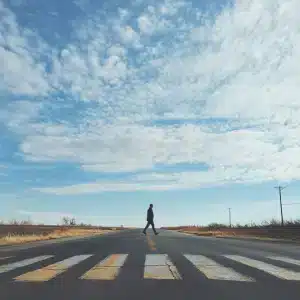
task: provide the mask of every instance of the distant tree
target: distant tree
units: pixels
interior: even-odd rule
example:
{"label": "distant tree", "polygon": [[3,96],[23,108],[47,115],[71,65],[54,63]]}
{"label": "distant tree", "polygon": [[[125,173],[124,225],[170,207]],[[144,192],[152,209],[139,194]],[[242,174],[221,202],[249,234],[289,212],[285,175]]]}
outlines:
{"label": "distant tree", "polygon": [[29,218],[28,220],[24,220],[20,221],[20,223],[18,224],[23,225],[33,225],[33,223]]}
{"label": "distant tree", "polygon": [[75,218],[72,218],[71,220],[70,218],[69,225],[74,226],[76,225],[76,221]]}
{"label": "distant tree", "polygon": [[224,224],[218,223],[211,223],[206,226],[210,229],[217,229],[226,228],[229,226]]}
{"label": "distant tree", "polygon": [[9,221],[9,224],[12,225],[19,225],[19,222],[15,219],[13,219]]}
{"label": "distant tree", "polygon": [[62,220],[63,225],[68,226],[69,224],[69,218],[67,217],[63,217]]}

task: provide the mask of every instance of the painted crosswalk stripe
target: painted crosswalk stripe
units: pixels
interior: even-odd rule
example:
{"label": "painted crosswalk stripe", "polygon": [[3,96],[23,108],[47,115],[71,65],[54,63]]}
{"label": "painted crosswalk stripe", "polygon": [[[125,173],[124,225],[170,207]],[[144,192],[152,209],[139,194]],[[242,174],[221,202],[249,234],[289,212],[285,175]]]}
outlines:
{"label": "painted crosswalk stripe", "polygon": [[73,266],[90,257],[92,255],[77,255],[53,264],[47,266],[30,272],[26,273],[15,278],[13,278],[17,281],[27,281],[34,282],[38,281],[42,282],[47,281],[64,272],[69,268]]}
{"label": "painted crosswalk stripe", "polygon": [[296,265],[300,266],[300,260],[298,260],[286,257],[276,256],[268,256],[269,259],[274,260],[280,261]]}
{"label": "painted crosswalk stripe", "polygon": [[178,271],[166,254],[149,254],[147,255],[146,255],[144,271],[144,278],[147,279],[181,279],[181,277]]}
{"label": "painted crosswalk stripe", "polygon": [[227,258],[240,263],[265,272],[269,274],[282,279],[289,280],[300,281],[300,272],[291,271],[281,267],[275,266],[271,264],[263,262],[258,260],[252,259],[246,257],[235,255],[223,255]]}
{"label": "painted crosswalk stripe", "polygon": [[52,257],[52,255],[43,255],[45,256],[40,256],[16,262],[0,266],[0,274],[3,273],[11,271],[15,269],[27,266],[43,260],[45,260]]}
{"label": "painted crosswalk stripe", "polygon": [[124,264],[127,258],[128,254],[112,254],[96,265],[82,276],[81,279],[94,280],[111,280],[115,279],[118,275],[121,268]]}
{"label": "painted crosswalk stripe", "polygon": [[220,280],[237,281],[250,282],[255,281],[255,280],[251,278],[234,271],[233,269],[226,267],[223,266],[214,261],[213,260],[201,255],[192,255],[186,254],[185,257],[201,272],[209,279]]}

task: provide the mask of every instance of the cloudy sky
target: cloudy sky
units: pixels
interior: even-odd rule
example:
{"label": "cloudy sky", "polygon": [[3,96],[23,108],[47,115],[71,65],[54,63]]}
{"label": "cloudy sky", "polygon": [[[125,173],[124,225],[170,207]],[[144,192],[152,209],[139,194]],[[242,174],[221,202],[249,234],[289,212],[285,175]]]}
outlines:
{"label": "cloudy sky", "polygon": [[64,1],[18,0],[0,0],[0,218],[4,220],[30,218],[35,222],[58,223],[64,215],[75,216],[77,220],[94,224],[144,226],[145,212],[150,202],[154,203],[156,226],[183,224],[206,224],[210,222],[228,222],[228,207],[232,208],[233,223],[258,222],[280,216],[277,185],[289,185],[283,192],[285,218],[300,218],[300,184],[300,63],[299,0],[199,0],[127,1],[68,0]]}

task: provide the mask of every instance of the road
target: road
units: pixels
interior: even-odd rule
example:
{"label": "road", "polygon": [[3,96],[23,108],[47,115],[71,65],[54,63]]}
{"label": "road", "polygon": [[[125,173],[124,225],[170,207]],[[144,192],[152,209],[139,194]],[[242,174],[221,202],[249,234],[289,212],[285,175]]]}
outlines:
{"label": "road", "polygon": [[162,231],[155,237],[149,229],[147,236],[142,235],[141,230],[133,229],[82,239],[40,244],[34,247],[24,246],[18,247],[0,248],[0,300],[54,299],[59,300],[105,300],[128,299],[132,300],[167,299],[243,300],[295,300],[300,298],[300,245],[282,244],[266,242],[202,237],[168,231]]}

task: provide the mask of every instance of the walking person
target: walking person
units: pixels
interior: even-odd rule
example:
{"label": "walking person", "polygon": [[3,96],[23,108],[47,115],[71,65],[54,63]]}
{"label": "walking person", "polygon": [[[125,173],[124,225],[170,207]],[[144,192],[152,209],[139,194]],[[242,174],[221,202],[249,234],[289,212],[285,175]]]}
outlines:
{"label": "walking person", "polygon": [[154,215],[153,211],[152,207],[153,209],[153,204],[150,204],[150,205],[147,211],[147,222],[146,226],[143,231],[143,232],[146,236],[146,231],[149,226],[151,225],[153,230],[156,236],[158,233],[155,228],[154,221]]}

